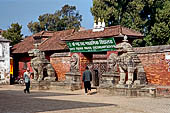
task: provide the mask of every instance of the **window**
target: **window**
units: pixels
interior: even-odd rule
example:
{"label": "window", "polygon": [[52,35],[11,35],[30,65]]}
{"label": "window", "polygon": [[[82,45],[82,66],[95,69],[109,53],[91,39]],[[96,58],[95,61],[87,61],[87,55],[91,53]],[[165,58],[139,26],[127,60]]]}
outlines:
{"label": "window", "polygon": [[0,45],[0,57],[4,56],[3,55],[3,49],[2,51],[3,48],[1,43]]}

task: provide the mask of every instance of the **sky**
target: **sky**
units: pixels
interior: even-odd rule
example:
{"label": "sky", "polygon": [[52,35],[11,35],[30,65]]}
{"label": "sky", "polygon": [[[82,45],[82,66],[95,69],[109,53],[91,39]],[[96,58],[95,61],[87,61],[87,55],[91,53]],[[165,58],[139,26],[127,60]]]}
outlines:
{"label": "sky", "polygon": [[0,29],[5,30],[7,30],[10,26],[13,22],[14,23],[18,22],[20,26],[21,24],[22,26],[22,33],[25,37],[26,36],[32,35],[27,26],[28,23],[32,21],[34,22],[37,21],[39,16],[47,13],[53,13],[57,10],[61,10],[62,6],[63,6],[66,4],[73,6],[76,6],[77,10],[82,16],[82,19],[81,26],[86,28],[87,29],[92,29],[93,25],[93,17],[90,11],[90,7],[92,7],[92,0],[0,0]]}

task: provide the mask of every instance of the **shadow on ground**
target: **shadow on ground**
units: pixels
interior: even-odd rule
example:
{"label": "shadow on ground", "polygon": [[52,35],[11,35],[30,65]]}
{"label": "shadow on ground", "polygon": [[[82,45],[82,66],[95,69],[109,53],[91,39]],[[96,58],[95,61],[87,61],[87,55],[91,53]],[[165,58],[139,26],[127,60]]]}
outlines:
{"label": "shadow on ground", "polygon": [[90,95],[94,95],[98,93],[97,92],[94,92],[90,93]]}
{"label": "shadow on ground", "polygon": [[[64,110],[71,109],[84,108],[95,107],[114,106],[118,106],[114,104],[98,103],[87,102],[63,100],[44,99],[43,97],[41,100],[41,97],[50,96],[66,96],[71,95],[76,96],[77,94],[58,93],[52,92],[34,92],[31,94],[25,94],[21,91],[11,90],[0,90],[0,113],[27,113],[44,112],[51,111]],[[39,98],[34,98],[37,97]]]}

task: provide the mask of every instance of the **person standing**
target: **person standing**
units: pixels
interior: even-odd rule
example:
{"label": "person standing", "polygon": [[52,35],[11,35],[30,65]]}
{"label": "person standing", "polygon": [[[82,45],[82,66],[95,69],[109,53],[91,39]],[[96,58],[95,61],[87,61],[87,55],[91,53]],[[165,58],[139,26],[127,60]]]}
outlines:
{"label": "person standing", "polygon": [[85,94],[86,95],[90,94],[91,90],[91,83],[90,83],[92,80],[92,75],[87,65],[86,68],[86,69],[83,73],[83,77],[82,81],[84,82]]}
{"label": "person standing", "polygon": [[30,69],[28,67],[25,73],[24,71],[24,77],[23,75],[24,79],[24,80],[26,88],[24,89],[24,93],[27,93],[25,92],[30,93],[29,89],[30,87]]}

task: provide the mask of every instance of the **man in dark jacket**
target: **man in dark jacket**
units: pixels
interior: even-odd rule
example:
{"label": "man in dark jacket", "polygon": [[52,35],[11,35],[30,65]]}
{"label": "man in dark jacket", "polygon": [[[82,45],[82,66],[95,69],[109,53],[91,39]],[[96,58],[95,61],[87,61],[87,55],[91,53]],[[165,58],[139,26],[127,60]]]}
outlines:
{"label": "man in dark jacket", "polygon": [[[87,65],[86,68],[86,69],[83,73],[83,80],[82,80],[84,83],[85,92],[86,96],[88,94],[90,94],[91,89],[91,85],[90,81],[92,81],[92,75]],[[88,90],[87,91],[87,89],[88,89]]]}

